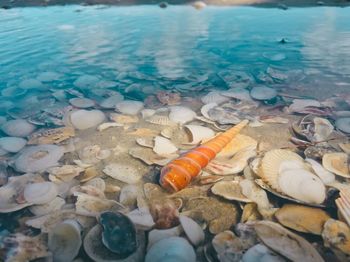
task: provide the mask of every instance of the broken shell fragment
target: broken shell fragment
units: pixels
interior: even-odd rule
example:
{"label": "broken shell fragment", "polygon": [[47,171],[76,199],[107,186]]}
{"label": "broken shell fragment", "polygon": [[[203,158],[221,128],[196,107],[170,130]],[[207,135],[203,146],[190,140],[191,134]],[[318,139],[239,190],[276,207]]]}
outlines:
{"label": "broken shell fragment", "polygon": [[222,181],[215,183],[215,184],[211,189],[212,192],[216,195],[222,196],[223,197],[229,200],[233,200],[247,203],[252,201],[248,198],[243,195],[241,191],[241,187],[239,182],[237,181]]}
{"label": "broken shell fragment", "polygon": [[160,136],[156,136],[154,140],[154,145],[153,150],[156,154],[161,155],[169,155],[174,153],[178,150],[176,146],[169,140],[166,138]]}
{"label": "broken shell fragment", "polygon": [[113,178],[121,181],[125,183],[132,184],[139,182],[142,177],[142,173],[136,168],[130,165],[126,164],[117,163],[114,163],[107,165],[103,170],[104,173],[109,176]]}
{"label": "broken shell fragment", "polygon": [[190,138],[189,143],[192,144],[197,144],[201,142],[202,140],[209,139],[213,137],[214,137],[215,133],[214,131],[207,127],[196,125],[185,125],[184,128],[188,133]]}

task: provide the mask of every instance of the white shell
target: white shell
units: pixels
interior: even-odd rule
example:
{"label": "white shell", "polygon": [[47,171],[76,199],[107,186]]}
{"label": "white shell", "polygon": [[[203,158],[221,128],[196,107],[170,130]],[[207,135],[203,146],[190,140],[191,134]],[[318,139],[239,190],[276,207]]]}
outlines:
{"label": "white shell", "polygon": [[280,187],[283,193],[296,199],[312,204],[319,204],[323,203],[326,197],[326,190],[325,186],[322,182],[317,176],[310,172],[306,170],[302,169],[291,169],[283,172],[279,174],[278,181]]}
{"label": "white shell", "polygon": [[144,230],[150,230],[155,224],[153,218],[148,209],[134,209],[134,210],[126,214],[132,222],[133,222],[137,229]]}
{"label": "white shell", "polygon": [[69,103],[75,107],[80,108],[87,108],[92,107],[96,104],[95,103],[93,100],[86,98],[73,98],[69,100]]}
{"label": "white shell", "polygon": [[186,239],[178,237],[172,237],[159,241],[153,245],[147,253],[145,258],[145,262],[158,262],[173,261],[177,261],[196,262],[196,256],[195,252],[193,248]]}
{"label": "white shell", "polygon": [[147,248],[148,250],[156,243],[161,240],[166,239],[171,237],[175,237],[180,236],[180,235],[183,231],[183,229],[181,226],[177,226],[172,228],[166,229],[154,229],[149,232],[148,237],[148,244]]}
{"label": "white shell", "polygon": [[137,169],[134,167],[130,165],[118,163],[114,163],[107,165],[103,170],[104,173],[109,176],[113,178],[121,181],[125,183],[132,184],[139,182],[142,177],[142,173]]}
{"label": "white shell", "polygon": [[161,155],[168,155],[174,153],[178,150],[176,146],[168,139],[160,136],[156,136],[154,140],[154,145],[153,150],[156,154]]}
{"label": "white shell", "polygon": [[28,184],[24,189],[24,196],[25,200],[29,203],[36,204],[45,204],[51,201],[58,195],[58,191],[56,186],[54,183],[50,182],[42,182],[40,183],[36,183]]}
{"label": "white shell", "polygon": [[81,228],[78,222],[74,220],[66,220],[56,226],[49,232],[48,237],[48,244],[49,250],[53,253],[53,257],[54,261],[61,262],[70,262],[76,257],[79,252],[80,248],[82,244],[81,233]]}
{"label": "white shell", "polygon": [[64,153],[62,147],[54,145],[40,145],[28,147],[22,150],[19,154],[15,161],[15,169],[20,172],[29,173],[33,173],[45,170],[50,167],[55,166]]}
{"label": "white shell", "polygon": [[41,205],[34,205],[28,208],[34,215],[38,216],[45,215],[52,212],[52,211],[61,209],[64,204],[66,203],[65,200],[60,197],[55,197],[53,200],[45,204]]}
{"label": "white shell", "polygon": [[98,132],[99,130],[100,132],[112,127],[120,127],[124,125],[118,123],[112,122],[107,122],[105,123],[100,124],[97,128]]}
{"label": "white shell", "polygon": [[205,104],[213,103],[220,104],[226,102],[230,100],[230,98],[226,96],[224,96],[218,91],[212,91],[210,92],[201,98],[201,101]]}
{"label": "white shell", "polygon": [[83,110],[78,110],[71,113],[70,118],[70,120],[72,124],[76,129],[83,130],[90,128],[95,127],[104,122],[106,118],[103,112],[99,110],[85,110],[81,109]]}
{"label": "white shell", "polygon": [[225,91],[222,91],[221,94],[225,96],[237,99],[244,101],[252,101],[251,96],[250,98],[250,93],[247,89],[243,88],[232,88]]}
{"label": "white shell", "polygon": [[336,120],[335,124],[337,128],[343,132],[348,133],[350,133],[350,117],[346,118],[340,118]]}
{"label": "white shell", "polygon": [[170,120],[168,116],[161,115],[157,115],[155,114],[145,119],[145,121],[153,124],[166,126],[170,126],[176,124]]}
{"label": "white shell", "polygon": [[220,181],[214,184],[211,188],[212,193],[219,196],[223,197],[229,200],[233,200],[247,203],[252,201],[244,195],[242,193],[241,187],[239,182],[237,181],[228,181],[224,180],[226,181]]}
{"label": "white shell", "polygon": [[139,193],[143,191],[142,190],[139,186],[133,185],[127,185],[123,187],[122,188],[119,197],[119,202],[124,205],[127,206],[132,206],[136,205],[137,199],[137,197],[141,194]]}
{"label": "white shell", "polygon": [[13,153],[19,152],[26,144],[27,142],[25,139],[17,137],[4,137],[0,138],[0,148],[8,152]]}
{"label": "white shell", "polygon": [[141,109],[141,114],[143,119],[145,119],[152,116],[156,113],[156,110],[152,109],[143,109],[142,111]]}
{"label": "white shell", "polygon": [[205,237],[205,235],[203,229],[192,219],[188,217],[184,216],[180,215],[182,216],[179,216],[180,223],[187,237],[191,243],[195,246],[197,246],[204,241]]}
{"label": "white shell", "polygon": [[191,121],[196,117],[196,113],[191,109],[187,107],[181,106],[173,106],[171,107],[170,108],[170,112],[169,117],[170,121],[177,123],[184,124]]}
{"label": "white shell", "polygon": [[316,161],[312,159],[308,158],[304,159],[310,164],[313,170],[318,177],[322,180],[325,185],[328,185],[335,181],[335,175],[332,173],[328,171],[320,164]]}
{"label": "white shell", "polygon": [[211,138],[215,136],[215,132],[211,129],[207,127],[196,125],[185,125],[184,128],[190,135],[190,139],[189,143],[192,144],[197,144],[201,142],[203,140]]}
{"label": "white shell", "polygon": [[252,89],[250,93],[251,97],[257,100],[269,100],[275,98],[277,95],[277,91],[274,89],[268,87],[262,86],[257,86]]}
{"label": "white shell", "polygon": [[210,109],[214,108],[219,105],[216,104],[218,103],[207,103],[209,104],[205,104],[201,109],[201,113],[205,118],[210,119],[211,119],[208,113]]}
{"label": "white shell", "polygon": [[314,121],[314,125],[315,131],[314,138],[316,142],[321,142],[326,140],[332,133],[334,129],[333,125],[326,119],[325,118],[315,117],[313,121]]}
{"label": "white shell", "polygon": [[129,100],[125,100],[120,102],[116,104],[116,110],[124,114],[132,115],[136,115],[143,109],[144,105],[142,102],[138,101]]}
{"label": "white shell", "polygon": [[304,109],[305,107],[312,106],[319,107],[322,105],[317,100],[307,99],[294,99],[292,103],[288,108],[290,112],[297,112]]}
{"label": "white shell", "polygon": [[114,109],[118,103],[124,100],[124,96],[119,93],[117,93],[112,96],[105,99],[100,103],[100,106],[103,108],[110,109]]}
{"label": "white shell", "polygon": [[243,256],[241,262],[282,262],[286,261],[284,258],[278,255],[271,250],[265,246],[261,244],[257,244],[246,251],[246,252]]}
{"label": "white shell", "polygon": [[94,178],[90,180],[85,183],[84,182],[84,186],[92,186],[98,189],[103,192],[105,191],[106,187],[105,181],[101,178]]}
{"label": "white shell", "polygon": [[4,123],[1,127],[2,131],[8,135],[10,136],[17,137],[24,137],[28,136],[35,130],[35,126],[29,123],[25,120],[21,119],[17,119],[15,120],[11,120]]}

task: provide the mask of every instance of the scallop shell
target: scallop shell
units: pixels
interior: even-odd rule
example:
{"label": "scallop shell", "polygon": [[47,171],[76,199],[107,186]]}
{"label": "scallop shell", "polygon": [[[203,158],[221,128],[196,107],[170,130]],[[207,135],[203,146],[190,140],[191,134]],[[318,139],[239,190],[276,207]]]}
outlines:
{"label": "scallop shell", "polygon": [[29,208],[30,212],[37,216],[45,215],[55,210],[57,210],[61,209],[64,204],[66,203],[65,200],[60,197],[55,197],[53,200],[45,204],[39,205],[34,205],[30,207]]}
{"label": "scallop shell", "polygon": [[135,147],[130,149],[129,152],[130,155],[135,158],[140,159],[140,160],[148,165],[156,164],[162,166],[166,165],[167,163],[180,156],[177,154],[173,154],[165,156],[161,156],[156,154],[152,149],[148,148]]}
{"label": "scallop shell", "polygon": [[76,129],[83,130],[98,126],[100,124],[105,121],[105,116],[103,112],[99,110],[89,110],[79,109],[81,110],[73,111],[70,115],[70,117],[68,117],[70,122]]}
{"label": "scallop shell", "polygon": [[188,133],[190,137],[189,145],[190,144],[197,144],[201,142],[203,140],[209,139],[215,136],[215,132],[211,129],[207,127],[196,125],[185,125],[184,128]]}
{"label": "scallop shell", "polygon": [[205,104],[213,103],[220,104],[229,101],[230,99],[229,97],[225,96],[222,95],[221,92],[217,91],[212,91],[205,95],[206,96],[201,97],[201,101]]}
{"label": "scallop shell", "polygon": [[273,149],[275,150],[268,151],[263,158],[261,162],[260,168],[257,174],[262,178],[264,182],[268,183],[272,188],[280,192],[282,192],[278,182],[278,176],[280,171],[280,167],[283,162],[288,161],[290,164],[290,161],[294,161],[298,162],[303,163],[303,159],[297,154],[291,151],[282,149]]}
{"label": "scallop shell", "polygon": [[250,94],[253,99],[260,100],[270,100],[276,97],[277,96],[277,92],[275,89],[263,86],[256,86],[258,87],[254,87],[251,91]]}
{"label": "scallop shell", "polygon": [[143,119],[145,119],[152,116],[156,113],[156,110],[152,109],[144,109],[142,110],[141,111],[141,115]]}
{"label": "scallop shell", "polygon": [[35,204],[44,204],[48,203],[54,199],[58,194],[58,190],[55,184],[51,182],[43,182],[39,183],[35,183],[29,184],[24,188],[24,198],[28,203]]}
{"label": "scallop shell", "polygon": [[53,253],[53,257],[54,261],[61,262],[66,262],[71,261],[78,255],[80,248],[82,244],[82,241],[80,233],[81,232],[81,228],[78,222],[74,220],[66,220],[56,226],[49,232],[48,237],[48,244],[49,250]]}
{"label": "scallop shell", "polygon": [[153,150],[156,154],[161,155],[169,155],[174,153],[178,150],[176,146],[168,139],[160,136],[156,136],[154,140],[154,145]]}
{"label": "scallop shell", "polygon": [[349,226],[350,224],[350,192],[349,188],[348,190],[341,189],[343,190],[340,190],[340,198],[336,199],[336,201],[335,201],[338,208],[338,210]]}
{"label": "scallop shell", "polygon": [[191,243],[195,246],[197,246],[204,242],[205,236],[203,229],[192,219],[188,217],[180,215],[179,218],[180,223],[187,237]]}
{"label": "scallop shell", "polygon": [[276,212],[275,216],[280,224],[287,227],[300,232],[316,234],[317,235],[321,235],[325,223],[330,217],[325,211],[319,208],[309,207],[301,205],[290,204],[286,204]]}
{"label": "scallop shell", "polygon": [[169,117],[170,121],[177,123],[184,124],[191,121],[196,117],[196,113],[191,109],[187,107],[179,106],[173,106],[171,107],[170,108],[170,112]]}
{"label": "scallop shell", "polygon": [[293,261],[305,261],[314,262],[318,261],[321,262],[325,261],[322,258],[313,246],[303,238],[295,234],[276,223],[269,221],[258,221],[254,226],[256,232],[258,236],[264,244],[276,252],[289,259]]}
{"label": "scallop shell", "polygon": [[147,253],[145,258],[145,262],[162,262],[167,260],[170,261],[177,261],[196,262],[196,256],[195,252],[193,248],[186,239],[178,237],[171,237],[160,241],[159,241],[153,245]]}
{"label": "scallop shell", "polygon": [[208,113],[209,111],[210,110],[218,106],[218,104],[216,103],[207,103],[209,104],[205,104],[201,109],[201,113],[206,119],[210,119],[211,121],[211,119]]}
{"label": "scallop shell", "polygon": [[107,165],[103,170],[104,173],[109,176],[113,178],[121,181],[125,183],[132,184],[139,182],[142,177],[142,173],[136,168],[133,166],[126,164],[117,163],[114,163]]}
{"label": "scallop shell", "polygon": [[158,125],[171,126],[176,124],[174,122],[170,120],[168,116],[160,115],[152,115],[152,116],[145,119],[145,121],[154,124]]}
{"label": "scallop shell", "polygon": [[69,99],[69,103],[73,106],[79,108],[87,108],[92,107],[96,104],[95,103],[93,100],[86,98],[71,98],[73,99]]}
{"label": "scallop shell", "polygon": [[180,225],[178,226],[167,229],[154,229],[149,232],[148,237],[148,243],[147,250],[148,250],[156,243],[161,240],[166,239],[172,237],[178,237],[183,231],[183,229]]}
{"label": "scallop shell", "polygon": [[213,194],[221,196],[229,200],[233,200],[246,203],[252,202],[251,200],[242,194],[241,189],[240,183],[237,181],[222,181],[215,183],[215,185],[211,187],[211,190]]}
{"label": "scallop shell", "polygon": [[144,261],[144,252],[146,240],[145,241],[145,236],[143,231],[137,232],[137,240],[139,244],[138,249],[132,254],[126,258],[123,258],[112,252],[107,248],[103,244],[101,240],[102,238],[102,227],[98,224],[93,227],[90,230],[86,235],[84,239],[83,246],[84,244],[84,249],[89,257],[93,260],[97,262],[129,262]]}
{"label": "scallop shell", "polygon": [[324,168],[333,173],[340,176],[348,178],[350,177],[349,163],[350,165],[349,156],[345,153],[329,153],[324,155],[323,154],[322,163],[324,167]]}
{"label": "scallop shell", "polygon": [[116,104],[116,110],[124,114],[131,115],[136,115],[143,109],[144,105],[142,102],[138,101],[129,100],[125,100],[120,102]]}

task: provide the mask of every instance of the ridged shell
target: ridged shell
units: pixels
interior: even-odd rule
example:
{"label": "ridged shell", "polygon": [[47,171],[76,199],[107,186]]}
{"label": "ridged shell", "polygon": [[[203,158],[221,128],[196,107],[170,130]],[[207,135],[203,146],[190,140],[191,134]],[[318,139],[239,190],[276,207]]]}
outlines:
{"label": "ridged shell", "polygon": [[170,121],[177,123],[184,124],[191,121],[196,117],[196,113],[191,109],[187,107],[179,106],[172,106],[170,109],[169,117]]}
{"label": "ridged shell", "polygon": [[168,116],[160,115],[152,115],[152,116],[145,119],[145,121],[153,124],[160,125],[168,126],[175,125],[175,123],[170,120]]}
{"label": "ridged shell", "polygon": [[193,248],[186,239],[178,237],[172,237],[159,241],[153,245],[147,253],[145,258],[145,262],[156,262],[173,261],[177,261],[196,262],[196,256],[195,252]]}
{"label": "ridged shell", "polygon": [[226,102],[230,100],[230,98],[226,96],[220,95],[222,94],[218,91],[212,91],[210,92],[201,98],[201,101],[205,104],[213,103],[220,104],[224,102]]}
{"label": "ridged shell", "polygon": [[340,190],[340,198],[336,199],[336,201],[335,201],[339,211],[344,220],[346,221],[349,226],[350,224],[350,189],[346,190],[342,189],[344,190]]}
{"label": "ridged shell", "polygon": [[274,252],[265,246],[261,244],[257,244],[246,251],[246,252],[243,256],[241,262],[284,262],[286,261],[283,257],[279,256]]}
{"label": "ridged shell", "polygon": [[66,203],[65,200],[60,197],[56,197],[51,201],[45,204],[41,205],[34,205],[30,207],[29,206],[29,210],[35,215],[38,216],[45,215],[53,211],[54,210],[58,210]]}
{"label": "ridged shell", "polygon": [[24,196],[25,200],[29,203],[36,204],[45,204],[53,200],[58,194],[58,190],[55,184],[51,182],[43,182],[39,183],[35,183],[29,184],[24,188]]}
{"label": "ridged shell", "polygon": [[268,183],[272,188],[280,192],[282,192],[278,182],[278,176],[280,171],[280,167],[283,161],[292,161],[303,162],[303,159],[297,154],[291,151],[282,149],[275,149],[266,153],[261,162],[260,168],[257,174],[262,178],[264,182]]}
{"label": "ridged shell", "polygon": [[209,104],[205,104],[201,109],[201,113],[205,118],[210,119],[211,119],[208,113],[210,109],[214,108],[219,105],[216,104],[218,103],[207,103]]}
{"label": "ridged shell", "polygon": [[215,184],[211,189],[211,190],[213,194],[221,196],[225,198],[225,199],[238,201],[247,203],[252,201],[243,195],[241,191],[241,187],[239,182],[237,181],[222,181],[215,183]]}
{"label": "ridged shell", "polygon": [[313,246],[303,238],[295,234],[276,223],[269,221],[260,221],[255,224],[254,228],[257,234],[264,244],[273,250],[285,257],[293,261],[318,262],[323,262],[324,260],[322,258]]}
{"label": "ridged shell", "polygon": [[203,140],[209,139],[215,136],[215,132],[211,129],[207,127],[196,125],[185,125],[184,128],[188,133],[190,138],[189,144],[197,144],[201,142]]}
{"label": "ridged shell", "polygon": [[160,136],[156,136],[154,140],[154,145],[153,150],[156,154],[161,155],[169,155],[174,153],[178,150],[176,146],[168,139]]}
{"label": "ridged shell", "polygon": [[67,262],[71,261],[76,257],[79,252],[80,248],[82,244],[82,241],[80,233],[81,229],[79,223],[74,220],[67,220],[62,223],[57,225],[49,232],[48,237],[48,246],[50,250],[53,254],[54,261],[61,262]]}
{"label": "ridged shell", "polygon": [[337,175],[348,178],[350,177],[350,173],[349,166],[350,165],[349,156],[345,153],[328,153],[330,154],[325,154],[322,159],[322,163],[324,167],[325,168],[329,171]]}
{"label": "ridged shell", "polygon": [[69,103],[75,107],[80,108],[87,108],[92,107],[96,104],[95,103],[93,100],[86,98],[71,98],[73,99],[69,99]]}

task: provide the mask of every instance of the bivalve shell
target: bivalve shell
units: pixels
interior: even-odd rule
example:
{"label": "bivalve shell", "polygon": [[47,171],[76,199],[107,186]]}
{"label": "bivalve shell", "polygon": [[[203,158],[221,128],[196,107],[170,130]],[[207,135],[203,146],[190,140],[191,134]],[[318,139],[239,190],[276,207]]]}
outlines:
{"label": "bivalve shell", "polygon": [[202,140],[209,139],[215,136],[215,132],[211,129],[207,127],[196,125],[185,125],[184,128],[188,133],[190,138],[189,144],[197,144],[201,142]]}
{"label": "bivalve shell", "polygon": [[37,205],[49,203],[51,201],[58,195],[58,190],[55,184],[51,182],[43,182],[39,183],[35,183],[29,184],[24,188],[24,198],[28,203],[37,204]]}
{"label": "bivalve shell", "polygon": [[225,199],[238,201],[247,203],[252,201],[243,195],[241,191],[241,187],[239,182],[237,181],[222,181],[215,183],[215,184],[211,189],[212,192],[216,195],[218,195],[224,197]]}
{"label": "bivalve shell", "polygon": [[144,105],[142,102],[138,101],[129,100],[125,100],[118,103],[117,102],[116,109],[117,111],[128,115],[136,115],[143,109]]}
{"label": "bivalve shell", "polygon": [[349,178],[350,177],[349,164],[349,156],[345,153],[329,153],[324,155],[323,154],[322,163],[324,167],[324,168],[333,173],[340,176]]}
{"label": "bivalve shell", "polygon": [[136,168],[130,165],[118,163],[114,163],[107,165],[103,170],[104,173],[109,176],[113,178],[121,181],[125,183],[132,184],[139,182],[142,177],[142,173]]}
{"label": "bivalve shell", "polygon": [[339,130],[345,133],[350,133],[350,118],[340,118],[336,120],[335,125]]}
{"label": "bivalve shell", "polygon": [[191,243],[195,246],[197,246],[204,241],[205,237],[205,235],[203,229],[192,219],[188,217],[180,215],[179,218],[180,223],[187,237]]}
{"label": "bivalve shell", "polygon": [[253,99],[260,100],[270,100],[276,97],[277,96],[277,92],[275,89],[263,86],[256,86],[258,87],[254,87],[251,91],[250,94]]}

